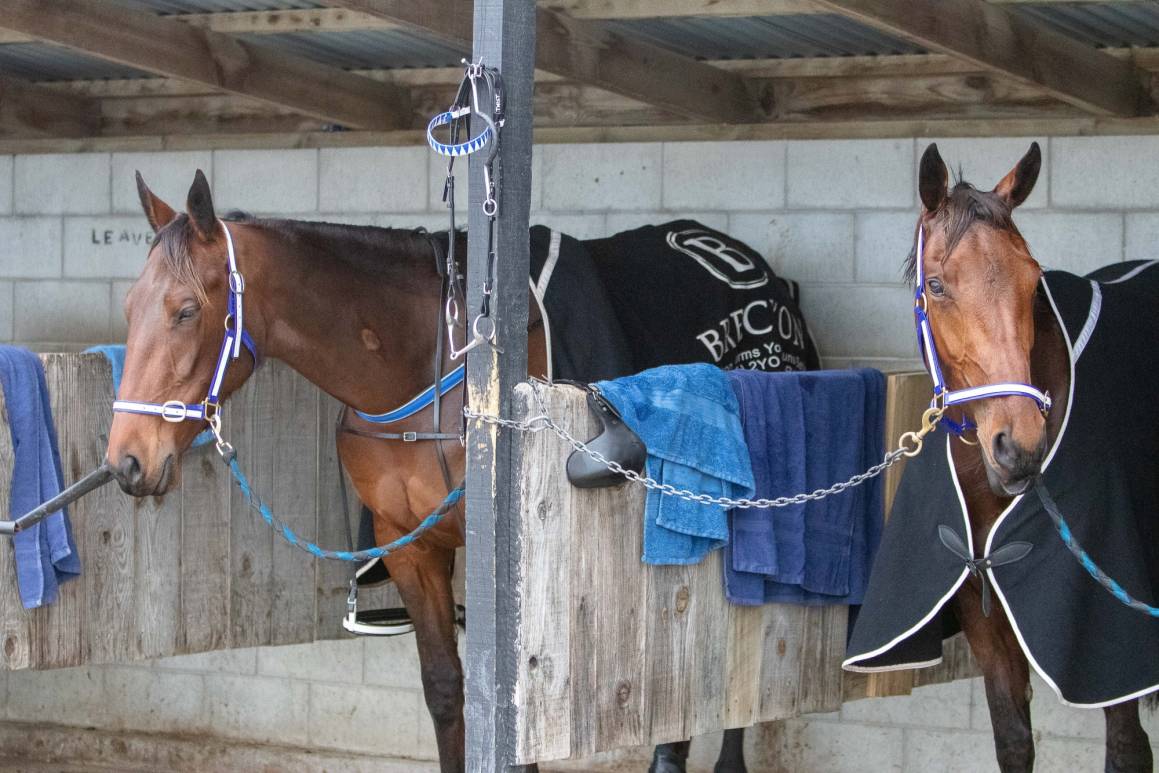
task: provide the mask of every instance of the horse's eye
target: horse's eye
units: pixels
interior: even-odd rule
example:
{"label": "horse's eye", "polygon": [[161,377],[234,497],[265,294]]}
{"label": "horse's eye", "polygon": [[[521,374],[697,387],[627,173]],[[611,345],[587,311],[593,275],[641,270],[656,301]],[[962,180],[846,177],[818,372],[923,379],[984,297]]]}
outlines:
{"label": "horse's eye", "polygon": [[189,306],[181,309],[178,313],[176,321],[180,323],[190,320],[197,316],[199,309],[195,306]]}
{"label": "horse's eye", "polygon": [[940,297],[940,296],[944,295],[945,289],[941,280],[935,277],[933,277],[927,280],[927,288],[932,295]]}

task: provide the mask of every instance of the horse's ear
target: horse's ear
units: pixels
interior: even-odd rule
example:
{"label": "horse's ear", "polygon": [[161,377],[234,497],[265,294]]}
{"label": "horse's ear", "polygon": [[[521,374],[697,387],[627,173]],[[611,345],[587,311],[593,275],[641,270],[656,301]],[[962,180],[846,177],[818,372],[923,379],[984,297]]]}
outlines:
{"label": "horse's ear", "polygon": [[940,155],[936,143],[931,143],[924,152],[919,166],[919,191],[921,200],[926,210],[932,212],[938,209],[948,195],[949,171]]}
{"label": "horse's ear", "polygon": [[175,211],[166,203],[152,193],[145,183],[141,173],[136,171],[136,182],[140,200],[147,219],[155,233],[170,222],[176,215]]}
{"label": "horse's ear", "polygon": [[995,187],[994,192],[1006,201],[1013,208],[1022,204],[1032,191],[1041,167],[1042,158],[1040,148],[1037,142],[1033,142],[1028,151],[1018,163]]}
{"label": "horse's ear", "polygon": [[187,212],[194,229],[198,236],[207,241],[212,239],[217,230],[217,219],[214,211],[209,183],[202,171],[198,168],[187,198]]}

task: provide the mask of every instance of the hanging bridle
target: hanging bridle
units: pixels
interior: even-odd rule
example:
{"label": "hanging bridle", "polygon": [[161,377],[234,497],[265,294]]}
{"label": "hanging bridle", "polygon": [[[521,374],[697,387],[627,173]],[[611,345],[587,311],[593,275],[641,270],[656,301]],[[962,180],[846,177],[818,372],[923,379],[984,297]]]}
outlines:
{"label": "hanging bridle", "polygon": [[200,403],[187,404],[179,400],[170,400],[160,403],[114,399],[113,412],[129,413],[158,416],[168,422],[177,423],[188,420],[207,422],[215,437],[219,453],[226,451],[231,447],[221,436],[220,395],[226,372],[231,361],[239,359],[243,345],[252,355],[255,369],[260,362],[256,347],[251,337],[244,327],[244,305],[245,279],[238,269],[234,244],[228,227],[224,221],[218,221],[225,234],[227,248],[228,290],[227,313],[225,319],[225,334],[206,396]]}
{"label": "hanging bridle", "polygon": [[945,424],[956,435],[977,427],[968,418],[960,425],[943,415],[947,408],[983,399],[1012,396],[1026,397],[1035,401],[1044,415],[1050,412],[1052,404],[1051,395],[1031,385],[1017,382],[999,382],[956,390],[949,389],[942,371],[928,314],[928,304],[926,296],[923,254],[924,238],[924,227],[919,219],[916,251],[915,322],[919,348],[922,353],[925,366],[933,381],[933,395],[929,410],[934,420]]}

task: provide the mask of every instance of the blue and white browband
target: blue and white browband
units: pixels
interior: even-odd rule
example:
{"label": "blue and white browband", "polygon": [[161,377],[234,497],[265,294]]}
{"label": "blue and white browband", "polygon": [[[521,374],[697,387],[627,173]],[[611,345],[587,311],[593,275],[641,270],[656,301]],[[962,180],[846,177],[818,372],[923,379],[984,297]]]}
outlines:
{"label": "blue and white browband", "polygon": [[471,114],[474,110],[469,106],[465,106],[441,113],[433,117],[427,126],[427,135],[428,143],[433,150],[440,155],[452,157],[457,157],[469,155],[483,148],[491,139],[494,133],[493,125],[490,121],[480,134],[461,143],[449,144],[438,141],[434,135],[434,131],[437,127],[451,124],[458,119]]}
{"label": "blue and white browband", "polygon": [[[919,220],[916,255],[915,322],[919,346],[927,369],[933,381],[933,398],[930,406],[943,408],[983,399],[1010,396],[1019,396],[1033,399],[1044,413],[1049,412],[1052,402],[1049,394],[1031,385],[1015,382],[1002,382],[956,390],[950,390],[947,385],[939,361],[927,309],[923,255],[924,237],[924,228]],[[957,434],[975,426],[967,419],[962,425],[946,422]]]}

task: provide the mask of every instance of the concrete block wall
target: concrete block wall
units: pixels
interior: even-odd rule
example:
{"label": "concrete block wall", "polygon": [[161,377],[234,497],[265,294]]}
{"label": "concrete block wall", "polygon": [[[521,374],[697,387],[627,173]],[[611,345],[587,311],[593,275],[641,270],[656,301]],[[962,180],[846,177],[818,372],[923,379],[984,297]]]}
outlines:
{"label": "concrete block wall", "polygon": [[[917,210],[916,168],[927,139],[558,145],[537,147],[533,161],[532,219],[584,239],[687,215],[742,238],[763,254],[780,274],[801,281],[806,315],[830,366],[864,363],[890,368],[916,364],[909,296],[899,271],[911,242]],[[124,339],[121,300],[143,264],[151,234],[138,205],[133,173],[139,169],[155,193],[180,209],[196,168],[209,175],[219,212],[235,207],[262,214],[406,227],[445,228],[442,164],[423,147],[356,149],[211,151],[0,156],[0,340],[49,350]],[[434,740],[421,695],[412,638],[211,653],[133,665],[0,675],[5,720],[44,720],[99,732],[153,731],[202,734],[236,741],[313,747],[320,754],[374,755],[413,760],[434,759]],[[1159,137],[1040,138],[1046,158],[1037,188],[1015,218],[1041,262],[1084,272],[1108,262],[1159,256],[1159,141]],[[911,697],[851,704],[835,715],[798,719],[751,735],[753,770],[819,771],[832,770],[994,770],[984,698],[978,682],[920,689]],[[1092,769],[1101,755],[1102,713],[1063,709],[1040,683],[1034,707],[1042,770]],[[939,139],[945,160],[979,186],[992,187],[1026,151],[1029,139]],[[604,757],[600,764],[638,769],[643,751]],[[695,754],[701,769],[709,769],[714,743],[700,743]]]}

